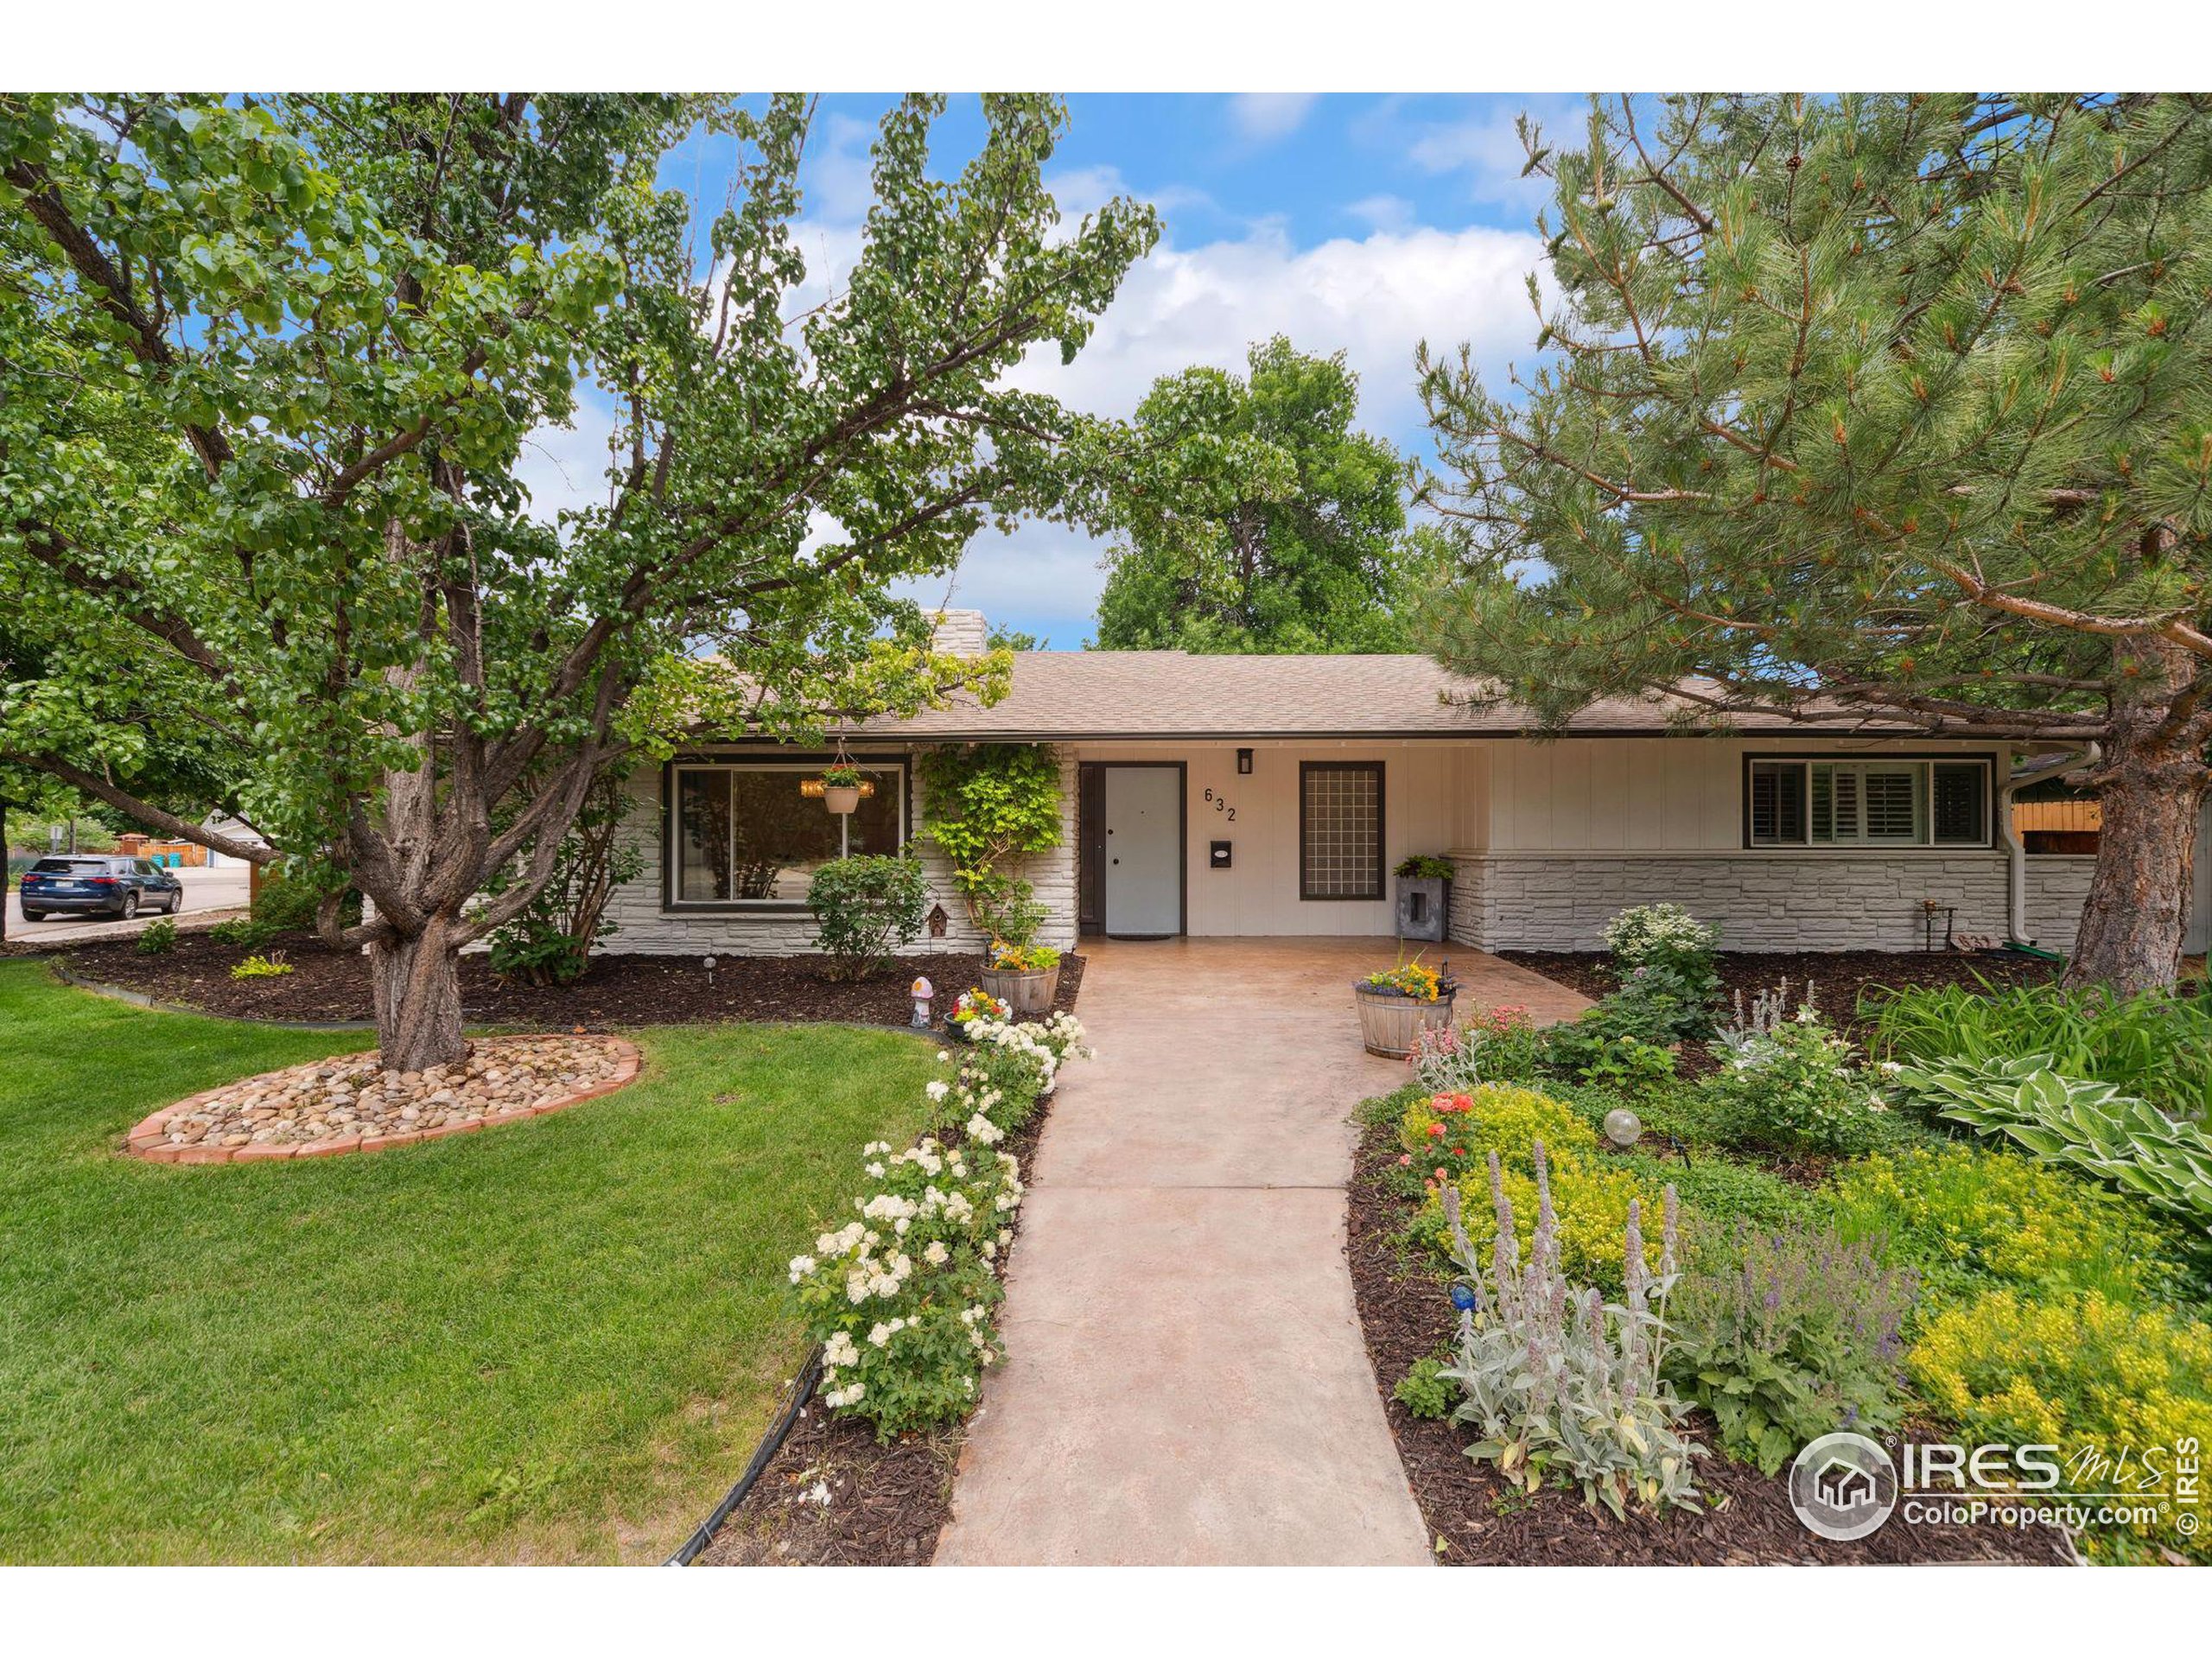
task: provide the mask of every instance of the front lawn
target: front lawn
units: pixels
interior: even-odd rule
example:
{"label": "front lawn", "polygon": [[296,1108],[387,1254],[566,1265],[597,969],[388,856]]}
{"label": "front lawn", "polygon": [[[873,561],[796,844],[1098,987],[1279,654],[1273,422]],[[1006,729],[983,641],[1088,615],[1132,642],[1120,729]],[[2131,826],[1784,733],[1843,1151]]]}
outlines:
{"label": "front lawn", "polygon": [[0,963],[0,1560],[648,1560],[674,1548],[737,1474],[804,1344],[786,1305],[789,1254],[847,1197],[854,1148],[874,1137],[902,1141],[920,1125],[933,1052],[900,1034],[834,1027],[700,1026],[633,1032],[647,1059],[637,1085],[567,1113],[412,1148],[259,1167],[151,1166],[117,1155],[126,1130],[155,1107],[226,1079],[364,1046],[359,1036],[286,1032],[137,1009],[58,986],[33,963]]}

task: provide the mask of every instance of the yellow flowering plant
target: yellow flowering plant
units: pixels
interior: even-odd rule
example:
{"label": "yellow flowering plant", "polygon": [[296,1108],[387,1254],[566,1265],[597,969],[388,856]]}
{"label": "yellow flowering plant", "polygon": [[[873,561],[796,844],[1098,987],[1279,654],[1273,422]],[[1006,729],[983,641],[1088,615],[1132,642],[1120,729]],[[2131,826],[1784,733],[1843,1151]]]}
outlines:
{"label": "yellow flowering plant", "polygon": [[[2198,1448],[2212,1444],[2212,1326],[2155,1307],[2131,1307],[2093,1290],[2041,1301],[2011,1289],[1998,1289],[1945,1312],[1932,1321],[1908,1354],[1908,1367],[1926,1397],[1972,1443],[2054,1445],[2063,1469],[2087,1471],[2082,1458],[2110,1460],[2093,1478],[2100,1488],[2136,1493],[2146,1505],[2171,1492],[2176,1447],[2193,1440]],[[2092,1531],[2083,1541],[2093,1559],[2148,1560],[2150,1548],[2177,1549],[2212,1562],[2212,1541],[2174,1527],[2171,1516],[2160,1521]],[[2080,1486],[2078,1473],[2063,1484]]]}

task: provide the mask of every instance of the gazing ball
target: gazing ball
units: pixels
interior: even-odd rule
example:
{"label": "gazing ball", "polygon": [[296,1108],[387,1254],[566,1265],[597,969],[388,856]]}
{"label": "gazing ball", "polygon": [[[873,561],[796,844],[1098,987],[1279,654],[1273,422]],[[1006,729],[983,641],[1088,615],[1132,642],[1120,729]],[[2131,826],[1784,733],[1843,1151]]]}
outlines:
{"label": "gazing ball", "polygon": [[1642,1135],[1643,1127],[1639,1117],[1632,1111],[1624,1108],[1618,1108],[1607,1113],[1603,1122],[1604,1132],[1610,1141],[1618,1147],[1625,1149],[1635,1146]]}

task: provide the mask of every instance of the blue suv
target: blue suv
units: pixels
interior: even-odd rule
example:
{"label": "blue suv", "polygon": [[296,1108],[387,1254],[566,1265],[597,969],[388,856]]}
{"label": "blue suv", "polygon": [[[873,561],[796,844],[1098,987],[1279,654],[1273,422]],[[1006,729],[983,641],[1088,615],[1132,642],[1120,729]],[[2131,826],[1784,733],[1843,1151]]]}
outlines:
{"label": "blue suv", "polygon": [[117,855],[72,855],[40,858],[22,878],[19,894],[22,918],[27,923],[42,921],[50,914],[103,914],[128,920],[145,907],[174,915],[181,906],[183,887],[175,876],[146,859]]}

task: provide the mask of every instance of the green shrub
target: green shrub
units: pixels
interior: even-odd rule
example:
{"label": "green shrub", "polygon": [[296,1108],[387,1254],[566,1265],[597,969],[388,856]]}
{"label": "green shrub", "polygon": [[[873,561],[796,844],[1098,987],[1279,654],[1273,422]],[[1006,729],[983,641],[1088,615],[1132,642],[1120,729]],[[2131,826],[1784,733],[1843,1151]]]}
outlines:
{"label": "green shrub", "polygon": [[[251,916],[271,932],[310,931],[315,927],[319,905],[327,889],[314,875],[303,874],[289,876],[278,875],[273,868],[265,868],[251,904]],[[348,925],[359,921],[362,899],[358,893],[346,888],[340,907],[340,922]],[[334,887],[340,878],[334,875],[327,878]]]}
{"label": "green shrub", "polygon": [[2074,989],[2050,984],[1998,988],[1981,980],[1978,989],[1963,987],[1869,988],[1860,1000],[1859,1014],[1876,1027],[1872,1047],[1889,1059],[1926,1066],[1961,1062],[1969,1065],[2037,1054],[2050,1056],[2051,1069],[2064,1076],[2105,1082],[2172,1113],[2202,1119],[2212,1103],[2212,1001],[2156,989],[2122,1001],[2097,988]]}
{"label": "green shrub", "polygon": [[1869,1149],[1895,1135],[1883,1122],[1889,1106],[1853,1059],[1853,1046],[1828,1028],[1808,1002],[1791,1018],[1780,1017],[1781,999],[1762,995],[1747,1022],[1724,1027],[1713,1046],[1723,1065],[1704,1085],[1714,1114],[1730,1144],[1763,1147],[1783,1154],[1857,1152]]}
{"label": "green shrub", "polygon": [[868,1418],[886,1442],[903,1433],[957,1421],[973,1408],[982,1372],[1001,1356],[992,1315],[1003,1294],[996,1267],[1023,1191],[1013,1158],[978,1146],[948,1146],[927,1137],[904,1153],[878,1141],[863,1149],[867,1197],[856,1198],[855,1218],[817,1238],[814,1252],[791,1259],[788,1273],[808,1334],[824,1347],[820,1395],[830,1409]]}
{"label": "green shrub", "polygon": [[1771,1475],[1808,1441],[1843,1427],[1876,1434],[1896,1427],[1904,1414],[1900,1391],[1903,1325],[1916,1293],[1912,1274],[1885,1265],[1868,1245],[1847,1243],[1830,1230],[1798,1224],[1774,1231],[1741,1224],[1723,1235],[1701,1237],[1673,1297],[1665,1373],[1685,1394],[1713,1412],[1725,1451]]}
{"label": "green shrub", "polygon": [[226,919],[213,925],[207,932],[211,941],[220,945],[256,950],[277,936],[282,930],[273,925],[248,917]]}
{"label": "green shrub", "polygon": [[817,919],[817,946],[834,958],[833,976],[857,981],[875,972],[921,931],[928,909],[928,889],[919,861],[909,856],[867,855],[830,861],[815,871],[807,901]]}
{"label": "green shrub", "polygon": [[2117,1300],[2145,1300],[2187,1281],[2183,1235],[2139,1208],[2064,1172],[2006,1152],[1953,1143],[1868,1157],[1839,1168],[1829,1184],[1834,1221],[1845,1238],[1876,1243],[1888,1260],[1914,1268],[1929,1287],[1951,1300],[1996,1283],[2057,1290],[2091,1290]]}
{"label": "green shrub", "polygon": [[1701,1037],[1710,1028],[1708,1009],[1721,988],[1714,959],[1718,936],[1682,906],[1669,902],[1631,907],[1615,915],[1602,935],[1623,990],[1643,982],[1649,994],[1662,995],[1678,1006],[1673,1036]]}
{"label": "green shrub", "polygon": [[1416,1419],[1440,1420],[1451,1414],[1459,1394],[1446,1374],[1448,1362],[1433,1357],[1419,1359],[1393,1389],[1393,1396]]}
{"label": "green shrub", "polygon": [[[556,849],[550,874],[526,906],[489,938],[489,964],[496,976],[539,985],[569,985],[582,976],[597,946],[615,930],[605,912],[614,890],[643,872],[644,853],[621,836],[629,803],[620,776],[610,773],[595,780]],[[504,890],[510,878],[505,874],[487,887],[489,893]]]}
{"label": "green shrub", "polygon": [[1670,1083],[1676,1076],[1677,1058],[1673,1048],[1624,1033],[1608,1033],[1598,1020],[1554,1027],[1544,1049],[1547,1068],[1582,1083],[1632,1095]]}
{"label": "green shrub", "polygon": [[[2115,1462],[2126,1452],[2142,1471],[2155,1459],[2171,1472],[2177,1448],[2192,1441],[2198,1455],[2212,1442],[2212,1326],[2155,1308],[2133,1307],[2087,1290],[2044,1300],[2012,1290],[1996,1290],[1936,1317],[1909,1352],[1909,1368],[1929,1401],[1973,1443],[2054,1446],[2063,1468],[2079,1453],[2093,1452]],[[2093,1559],[2151,1559],[2151,1548],[2175,1548],[2212,1561],[2212,1543],[2202,1532],[2184,1535],[2166,1517],[2157,1522],[2093,1530],[2083,1541]],[[2086,1471],[2073,1465],[2068,1486],[2081,1486]]]}
{"label": "green shrub", "polygon": [[163,917],[153,922],[140,931],[135,945],[137,954],[151,956],[168,953],[175,949],[178,935],[176,923],[172,918]]}
{"label": "green shrub", "polygon": [[296,970],[281,952],[271,952],[268,956],[251,955],[230,969],[230,976],[235,980],[281,976],[291,974]]}

